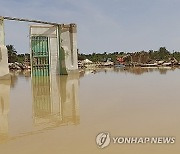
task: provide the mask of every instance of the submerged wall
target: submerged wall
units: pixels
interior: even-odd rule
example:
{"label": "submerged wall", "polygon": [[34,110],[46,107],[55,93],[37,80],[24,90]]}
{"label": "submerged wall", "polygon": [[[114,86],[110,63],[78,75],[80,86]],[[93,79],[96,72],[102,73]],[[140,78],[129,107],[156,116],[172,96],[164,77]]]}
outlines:
{"label": "submerged wall", "polygon": [[4,26],[4,22],[3,18],[0,17],[0,79],[5,79],[10,76],[7,75],[9,74],[8,61],[8,56],[7,49],[5,45],[5,41]]}

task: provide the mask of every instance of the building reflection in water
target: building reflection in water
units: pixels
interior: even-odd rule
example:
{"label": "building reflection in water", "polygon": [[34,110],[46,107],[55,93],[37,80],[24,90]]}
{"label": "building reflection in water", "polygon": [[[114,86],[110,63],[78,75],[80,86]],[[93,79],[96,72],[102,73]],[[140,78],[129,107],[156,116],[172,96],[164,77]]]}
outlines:
{"label": "building reflection in water", "polygon": [[78,73],[73,75],[63,76],[57,76],[53,77],[49,76],[33,76],[32,79],[33,102],[33,117],[34,125],[38,127],[42,127],[47,125],[53,127],[55,127],[63,125],[75,125],[79,124],[80,120],[79,109],[79,100],[78,95],[79,81],[79,77]]}
{"label": "building reflection in water", "polygon": [[10,88],[11,80],[0,80],[0,142],[4,140],[8,137],[8,120],[9,106]]}
{"label": "building reflection in water", "polygon": [[[18,98],[12,100],[10,103],[10,96],[11,80],[0,80],[0,143],[1,143],[10,139],[14,139],[20,137],[35,134],[45,130],[66,125],[77,125],[80,123],[79,106],[79,100],[78,96],[79,86],[79,75],[77,74],[75,75],[47,77],[49,76],[32,76],[32,93],[33,101],[24,102],[27,96],[22,98],[22,95],[16,92],[22,88],[24,89],[24,85],[19,83],[16,90],[12,90],[14,95]],[[22,106],[24,110],[19,110]],[[16,120],[18,116],[20,119]],[[30,93],[26,95],[31,95]],[[21,100],[23,101],[17,101]]]}

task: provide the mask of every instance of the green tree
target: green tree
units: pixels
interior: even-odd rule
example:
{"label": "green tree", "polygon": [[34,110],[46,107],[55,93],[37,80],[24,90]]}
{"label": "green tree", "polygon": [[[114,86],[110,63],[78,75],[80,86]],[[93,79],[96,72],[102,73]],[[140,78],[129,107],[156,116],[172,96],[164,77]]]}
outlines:
{"label": "green tree", "polygon": [[23,54],[18,54],[17,57],[17,62],[22,63],[24,63],[25,57],[25,55]]}
{"label": "green tree", "polygon": [[8,61],[9,63],[13,63],[17,61],[17,52],[13,45],[7,45],[6,48],[7,46],[8,54]]}
{"label": "green tree", "polygon": [[170,59],[170,52],[164,47],[160,47],[159,52],[159,59],[162,60],[168,60],[169,57]]}

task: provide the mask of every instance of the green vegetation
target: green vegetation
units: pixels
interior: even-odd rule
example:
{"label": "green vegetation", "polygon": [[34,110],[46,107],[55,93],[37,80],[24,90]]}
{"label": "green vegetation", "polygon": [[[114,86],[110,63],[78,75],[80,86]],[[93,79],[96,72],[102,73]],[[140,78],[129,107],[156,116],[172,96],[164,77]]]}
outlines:
{"label": "green vegetation", "polygon": [[[106,59],[111,59],[111,61],[116,63],[117,62],[117,58],[123,58],[124,62],[127,64],[134,62],[141,63],[150,63],[158,60],[159,61],[169,61],[172,59],[176,59],[179,63],[180,61],[180,52],[174,51],[176,52],[172,52],[168,51],[165,47],[160,47],[160,49],[156,51],[151,50],[147,51],[142,51],[130,53],[120,52],[106,53],[108,52],[101,53],[83,54],[79,54],[78,52],[78,60],[83,60],[88,59],[94,62],[104,62],[108,60]],[[20,63],[24,63],[26,59],[30,59],[30,54],[17,54],[17,52],[13,45],[7,45],[8,53],[8,62],[11,63],[17,62]]]}
{"label": "green vegetation", "polygon": [[30,54],[25,53],[27,54],[17,54],[17,52],[13,45],[7,45],[6,48],[7,46],[8,54],[8,63],[12,63],[16,62],[20,63],[24,63],[26,56],[29,60],[30,58]]}
{"label": "green vegetation", "polygon": [[11,63],[17,62],[17,52],[14,47],[13,45],[7,45],[6,48],[7,46],[8,54],[8,62]]}
{"label": "green vegetation", "polygon": [[104,52],[105,53],[99,53],[85,54],[78,54],[78,60],[83,60],[88,59],[94,62],[103,62],[107,60],[108,58],[112,60],[110,61],[116,61],[117,56],[118,57],[122,57],[126,55],[124,52],[119,52],[121,53],[116,52],[112,53],[108,53]]}
{"label": "green vegetation", "polygon": [[156,61],[160,61],[160,60],[164,61],[168,61],[172,59],[177,59],[175,60],[180,61],[180,52],[172,52],[168,51],[165,47],[160,47],[160,49],[156,51],[151,50],[147,51],[142,51],[130,53],[121,52],[105,53],[107,52],[101,53],[83,54],[78,54],[78,60],[81,60],[88,59],[94,62],[102,62],[108,60],[106,59],[111,59],[111,61],[116,62],[118,57],[119,58],[122,57],[125,63],[137,62],[140,63],[150,63]]}

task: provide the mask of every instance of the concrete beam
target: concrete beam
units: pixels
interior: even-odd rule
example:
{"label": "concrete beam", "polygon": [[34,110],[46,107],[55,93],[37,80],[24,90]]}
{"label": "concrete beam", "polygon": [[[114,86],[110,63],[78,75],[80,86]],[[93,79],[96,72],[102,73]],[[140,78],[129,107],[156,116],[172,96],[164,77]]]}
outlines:
{"label": "concrete beam", "polygon": [[[60,25],[58,23],[50,22],[42,21],[38,20],[26,19],[21,18],[11,17],[4,16],[3,18],[7,20],[19,21],[23,22],[27,22],[38,23],[43,24],[56,25]],[[1,15],[0,17],[2,18]]]}

